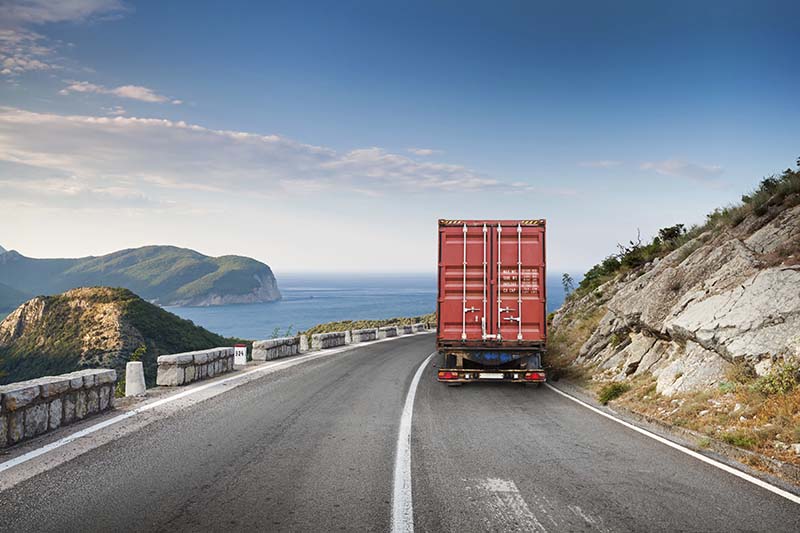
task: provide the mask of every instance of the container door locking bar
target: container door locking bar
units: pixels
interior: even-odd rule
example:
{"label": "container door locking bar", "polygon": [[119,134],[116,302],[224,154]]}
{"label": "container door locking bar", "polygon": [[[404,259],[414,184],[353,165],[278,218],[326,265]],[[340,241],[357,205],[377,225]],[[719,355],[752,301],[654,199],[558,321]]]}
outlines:
{"label": "container door locking bar", "polygon": [[497,305],[498,309],[497,318],[497,328],[496,339],[500,340],[502,339],[501,326],[501,318],[499,310],[502,305],[502,296],[501,292],[502,280],[501,244],[502,238],[502,227],[498,222],[497,229],[497,273],[496,277],[497,281]]}
{"label": "container door locking bar", "polygon": [[467,338],[466,331],[466,318],[467,308],[466,285],[467,255],[467,232],[468,230],[466,222],[463,226],[463,253],[462,276],[462,334],[461,336],[463,341]]}
{"label": "container door locking bar", "polygon": [[515,318],[518,324],[518,331],[517,340],[523,340],[521,318],[522,320],[522,268],[521,245],[521,234],[522,232],[520,223],[517,225],[518,255],[518,259],[517,263],[518,269],[518,273],[517,277],[518,281],[517,299],[518,301],[519,317]]}

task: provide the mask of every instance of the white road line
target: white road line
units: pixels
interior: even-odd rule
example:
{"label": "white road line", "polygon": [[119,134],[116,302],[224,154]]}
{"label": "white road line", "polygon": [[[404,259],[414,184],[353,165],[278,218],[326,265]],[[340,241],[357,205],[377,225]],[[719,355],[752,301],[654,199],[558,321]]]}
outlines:
{"label": "white road line", "polygon": [[417,388],[422,374],[432,358],[437,352],[432,352],[419,367],[412,380],[405,401],[401,417],[397,442],[393,480],[393,491],[391,525],[392,533],[410,533],[414,531],[412,494],[411,467],[411,433],[414,402]]}
{"label": "white road line", "polygon": [[204,384],[147,404],[132,410],[83,429],[51,443],[4,462],[0,464],[0,473],[66,445],[76,440],[139,414],[198,393],[213,387],[224,387],[242,380],[252,374],[265,372],[269,373],[291,367],[304,362],[336,354],[359,347],[427,333],[426,331],[369,342],[353,344],[333,349],[328,349],[301,356],[266,364],[240,374],[235,375],[225,379]]}
{"label": "white road line", "polygon": [[771,492],[797,504],[800,504],[800,497],[737,469],[715,460],[646,430],[624,421],[590,405],[558,389],[547,383],[548,388],[570,400],[575,402],[592,411],[600,415],[616,422],[630,429],[701,461],[731,474]]}

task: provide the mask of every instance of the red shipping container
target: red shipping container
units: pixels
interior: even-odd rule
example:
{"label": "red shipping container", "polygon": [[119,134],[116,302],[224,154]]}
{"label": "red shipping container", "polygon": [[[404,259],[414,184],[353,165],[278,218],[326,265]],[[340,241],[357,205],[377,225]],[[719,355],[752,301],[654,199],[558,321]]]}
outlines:
{"label": "red shipping container", "polygon": [[546,341],[545,238],[545,220],[439,220],[439,264],[438,321],[437,344],[440,349],[487,349],[518,350],[543,349]]}

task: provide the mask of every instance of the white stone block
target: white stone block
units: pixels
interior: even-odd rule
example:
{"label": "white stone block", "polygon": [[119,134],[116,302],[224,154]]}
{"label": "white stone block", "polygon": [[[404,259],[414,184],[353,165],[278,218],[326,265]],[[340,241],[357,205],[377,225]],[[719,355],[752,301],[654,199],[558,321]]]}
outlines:
{"label": "white stone block", "polygon": [[125,396],[142,396],[146,395],[146,388],[143,367],[143,363],[140,361],[131,361],[126,364]]}

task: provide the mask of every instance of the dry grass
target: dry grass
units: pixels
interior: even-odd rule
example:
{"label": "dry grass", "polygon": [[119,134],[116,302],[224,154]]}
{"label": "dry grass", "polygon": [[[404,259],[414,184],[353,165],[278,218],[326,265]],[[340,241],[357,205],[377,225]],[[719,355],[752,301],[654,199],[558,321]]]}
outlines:
{"label": "dry grass", "polygon": [[574,310],[564,317],[559,328],[549,331],[546,364],[551,375],[557,379],[563,377],[568,378],[579,383],[585,383],[590,375],[590,370],[583,365],[574,365],[576,359],[582,345],[587,341],[594,331],[605,313],[605,308],[592,306],[591,310]]}
{"label": "dry grass", "polygon": [[[791,449],[791,444],[800,443],[800,387],[795,386],[782,392],[764,393],[761,385],[770,379],[758,378],[748,367],[736,365],[730,370],[725,380],[716,388],[694,393],[666,397],[656,394],[654,380],[633,380],[631,390],[618,400],[620,404],[636,412],[653,417],[676,426],[686,428],[738,447],[755,451],[774,458],[800,465],[800,458]],[[785,378],[785,366],[778,364],[770,375],[779,379]]]}

